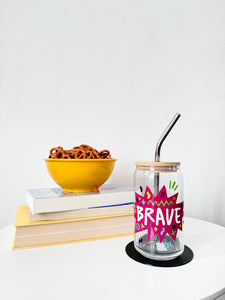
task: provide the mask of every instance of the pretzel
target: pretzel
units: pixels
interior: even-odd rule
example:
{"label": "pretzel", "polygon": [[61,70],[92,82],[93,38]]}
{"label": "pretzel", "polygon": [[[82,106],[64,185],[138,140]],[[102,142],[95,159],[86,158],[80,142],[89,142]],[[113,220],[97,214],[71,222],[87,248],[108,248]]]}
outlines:
{"label": "pretzel", "polygon": [[98,151],[89,145],[83,144],[82,145],[73,147],[72,149],[68,150],[64,150],[62,146],[55,147],[50,150],[49,158],[54,159],[111,159],[110,151],[105,149],[100,151]]}

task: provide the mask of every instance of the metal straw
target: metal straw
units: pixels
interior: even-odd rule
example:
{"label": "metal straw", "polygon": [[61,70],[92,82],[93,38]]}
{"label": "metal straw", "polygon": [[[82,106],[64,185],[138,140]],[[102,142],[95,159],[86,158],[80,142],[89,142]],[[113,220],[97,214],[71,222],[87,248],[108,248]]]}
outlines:
{"label": "metal straw", "polygon": [[[155,162],[159,162],[160,160],[160,155],[161,147],[164,141],[176,123],[177,122],[181,115],[178,113],[176,113],[174,117],[171,121],[168,126],[163,133],[157,143],[155,153]],[[157,172],[154,177],[154,192],[155,196],[158,194],[159,190],[159,173]]]}

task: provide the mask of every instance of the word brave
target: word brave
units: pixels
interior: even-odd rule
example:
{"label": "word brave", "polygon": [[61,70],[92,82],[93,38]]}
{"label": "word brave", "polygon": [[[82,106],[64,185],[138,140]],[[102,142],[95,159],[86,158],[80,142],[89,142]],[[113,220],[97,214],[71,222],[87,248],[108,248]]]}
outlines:
{"label": "word brave", "polygon": [[178,230],[182,231],[183,207],[183,202],[177,203],[178,193],[175,194],[168,198],[166,188],[164,185],[156,196],[152,193],[149,187],[147,185],[144,196],[135,193],[135,198],[136,200],[134,204],[135,216],[136,220],[135,233],[142,231],[147,231],[147,242],[151,240],[157,234],[161,244],[168,233],[171,237],[175,242]]}
{"label": "word brave", "polygon": [[[157,208],[155,213],[155,211],[154,208],[147,208],[149,207],[144,208],[140,206],[137,205],[137,222],[141,221],[144,217],[144,225],[147,225],[148,221],[148,218],[149,220],[157,225],[159,225],[160,220],[163,226],[164,225],[166,224],[169,225],[171,224],[175,211],[175,222],[179,224],[181,220],[181,208],[171,208],[173,209],[167,208],[165,209],[164,214],[161,208]],[[155,219],[153,218],[152,214],[156,216]],[[165,212],[165,217],[164,215]]]}

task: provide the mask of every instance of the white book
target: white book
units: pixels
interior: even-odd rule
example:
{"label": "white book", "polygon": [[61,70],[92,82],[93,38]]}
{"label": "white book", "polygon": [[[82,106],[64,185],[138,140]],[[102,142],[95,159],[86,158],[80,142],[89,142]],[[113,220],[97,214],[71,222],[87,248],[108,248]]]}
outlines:
{"label": "white book", "polygon": [[31,189],[27,190],[26,195],[26,200],[33,214],[54,212],[65,211],[95,207],[122,204],[134,202],[134,194],[133,189],[129,187],[125,187],[117,185],[104,185],[99,188],[99,192],[83,193],[69,193],[65,192],[60,188],[49,188]]}
{"label": "white book", "polygon": [[133,202],[129,203],[127,203],[114,205],[97,207],[92,207],[83,209],[79,209],[67,211],[44,213],[33,214],[29,211],[29,221],[32,222],[36,221],[55,220],[69,219],[80,218],[93,217],[100,216],[117,215],[133,213],[134,209],[133,208]]}

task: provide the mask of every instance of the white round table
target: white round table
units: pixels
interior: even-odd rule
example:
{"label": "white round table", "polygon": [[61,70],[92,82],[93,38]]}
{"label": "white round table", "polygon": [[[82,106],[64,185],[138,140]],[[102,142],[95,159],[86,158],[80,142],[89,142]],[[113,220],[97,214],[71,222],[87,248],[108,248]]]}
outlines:
{"label": "white round table", "polygon": [[23,300],[50,299],[111,299],[115,300],[124,299],[161,299],[165,300],[174,299],[184,300],[199,299],[214,299],[225,292],[225,228],[211,223],[196,219],[186,218],[184,226],[185,242],[194,252],[194,259],[189,263],[179,267],[163,268],[144,265],[133,260],[126,254],[125,247],[134,237],[117,238],[52,246],[18,250],[11,250],[14,231],[13,225],[0,230],[0,299],[6,300],[11,299]]}

